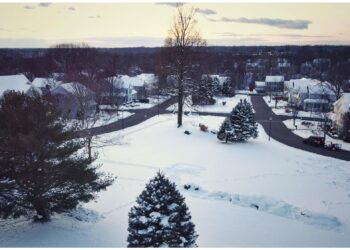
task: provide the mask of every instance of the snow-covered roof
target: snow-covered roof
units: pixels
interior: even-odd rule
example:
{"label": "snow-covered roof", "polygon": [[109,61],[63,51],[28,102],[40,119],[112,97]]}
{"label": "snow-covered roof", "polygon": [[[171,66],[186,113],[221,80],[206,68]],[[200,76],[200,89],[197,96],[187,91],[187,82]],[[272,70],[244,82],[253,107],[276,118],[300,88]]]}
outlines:
{"label": "snow-covered roof", "polygon": [[71,82],[69,83],[64,83],[58,86],[54,89],[53,88],[52,93],[61,92],[60,89],[62,89],[69,93],[73,94],[78,90],[85,91],[83,92],[93,94],[93,91],[92,91],[88,88],[82,84],[77,82]]}
{"label": "snow-covered roof", "polygon": [[45,85],[49,85],[51,87],[57,87],[53,85],[61,83],[57,81],[53,78],[36,78],[32,81],[32,85],[37,88],[43,88],[47,86]]}
{"label": "snow-covered roof", "polygon": [[340,99],[335,102],[334,105],[335,106],[337,106],[339,111],[342,113],[344,113],[348,111],[350,111],[350,93],[343,93],[343,94]]}
{"label": "snow-covered roof", "polygon": [[140,78],[147,84],[153,84],[157,82],[158,81],[158,77],[156,76],[152,73],[143,73],[136,76]]}
{"label": "snow-covered roof", "polygon": [[306,78],[302,78],[300,79],[292,79],[288,81],[285,81],[285,86],[288,88],[301,89],[299,90],[304,89],[306,90],[308,86],[311,86],[321,82],[319,80]]}
{"label": "snow-covered roof", "polygon": [[311,94],[323,94],[334,95],[334,88],[332,84],[328,82],[319,82],[321,81],[314,79],[302,78],[300,79],[292,79],[288,81],[285,81],[285,86],[290,89],[294,89],[300,93],[305,93],[309,92]]}
{"label": "snow-covered roof", "polygon": [[265,87],[266,85],[267,84],[263,81],[255,81],[255,86],[258,87]]}
{"label": "snow-covered roof", "polygon": [[18,74],[20,75],[10,75],[0,76],[0,96],[4,94],[5,91],[11,91],[9,90],[19,91],[23,91],[25,94],[32,86],[26,76],[22,74]]}
{"label": "snow-covered roof", "polygon": [[265,81],[266,82],[283,82],[284,80],[284,76],[276,76],[268,75],[270,76],[266,76]]}

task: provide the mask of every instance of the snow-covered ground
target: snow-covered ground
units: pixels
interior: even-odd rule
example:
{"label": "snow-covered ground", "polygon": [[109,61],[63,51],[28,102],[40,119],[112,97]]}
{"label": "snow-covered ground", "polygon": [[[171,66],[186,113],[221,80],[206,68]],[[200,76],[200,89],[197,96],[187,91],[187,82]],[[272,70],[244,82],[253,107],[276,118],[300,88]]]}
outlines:
{"label": "snow-covered ground", "polygon": [[[236,95],[233,97],[213,97],[216,101],[214,105],[195,105],[191,106],[185,105],[184,107],[184,111],[204,112],[223,113],[230,113],[240,100],[246,99],[249,103],[250,101],[250,96],[244,95]],[[167,108],[168,111],[171,111],[176,112],[177,110],[178,104],[174,104]],[[226,102],[225,106],[222,102]]]}
{"label": "snow-covered ground", "polygon": [[[350,246],[350,170],[348,162],[322,156],[289,147],[273,140],[268,141],[268,137],[260,125],[258,139],[242,143],[234,143],[228,144],[218,141],[215,134],[200,132],[198,124],[203,123],[209,126],[209,130],[218,129],[224,118],[207,116],[184,116],[184,126],[178,129],[176,125],[176,115],[168,114],[152,118],[139,125],[127,129],[102,136],[108,138],[119,138],[119,144],[100,149],[100,158],[97,162],[103,164],[101,169],[115,174],[118,178],[114,184],[105,191],[101,192],[97,201],[85,204],[75,212],[68,215],[55,215],[50,223],[42,224],[23,219],[0,221],[0,246],[32,247],[36,246],[57,247],[125,247],[128,233],[128,213],[148,181],[161,169],[167,177],[176,182],[179,190],[184,195],[199,237],[197,242],[200,247],[236,247],[253,246],[257,247],[294,246],[315,247]],[[182,187],[186,184],[192,186],[188,191]],[[190,135],[183,134],[185,130],[191,131]]]}
{"label": "snow-covered ground", "polygon": [[[318,122],[306,121],[311,125],[303,125],[302,123],[303,121],[299,119],[296,119],[295,123],[297,127],[297,130],[294,126],[293,123],[293,119],[289,119],[282,122],[286,125],[286,127],[292,130],[292,132],[299,136],[303,138],[307,138],[310,136],[324,136],[324,134],[322,130],[322,122]],[[345,142],[342,140],[335,139],[327,135],[326,136],[326,143],[328,142],[337,143],[342,145],[342,149],[350,151],[350,143]]]}
{"label": "snow-covered ground", "polygon": [[[134,115],[135,114],[127,111],[120,112],[122,111],[117,112],[112,111],[110,112],[104,111],[100,111],[98,118],[94,123],[94,120],[91,120],[91,125],[93,125],[88,127],[97,127],[109,124],[117,121],[121,119],[124,119],[130,116]],[[76,124],[80,125],[80,121],[75,119],[73,119],[69,121],[70,125]]]}
{"label": "snow-covered ground", "polygon": [[159,100],[158,101],[158,97],[150,97],[146,98],[149,99],[149,103],[145,103],[135,102],[128,104],[118,106],[120,107],[108,105],[100,105],[100,108],[104,110],[114,110],[119,109],[129,110],[148,109],[153,107],[157,105],[162,103],[170,98],[170,96],[159,96]]}
{"label": "snow-covered ground", "polygon": [[[276,115],[283,115],[293,117],[293,113],[291,112],[286,112],[286,107],[288,106],[288,102],[287,101],[283,101],[281,100],[277,102],[277,108],[275,108],[275,100],[271,100],[270,102],[270,97],[268,96],[264,96],[263,98],[266,103],[272,110]],[[307,118],[307,117],[312,118],[323,118],[325,114],[318,112],[302,111],[298,111],[298,112],[297,116]]]}

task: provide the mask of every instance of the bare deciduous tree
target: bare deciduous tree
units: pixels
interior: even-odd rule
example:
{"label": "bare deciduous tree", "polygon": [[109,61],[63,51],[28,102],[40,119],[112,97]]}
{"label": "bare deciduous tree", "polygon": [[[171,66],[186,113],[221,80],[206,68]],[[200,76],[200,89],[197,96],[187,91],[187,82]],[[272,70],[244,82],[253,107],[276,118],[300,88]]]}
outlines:
{"label": "bare deciduous tree", "polygon": [[177,11],[170,29],[168,36],[165,41],[165,48],[168,53],[170,74],[174,77],[176,86],[173,86],[178,99],[178,127],[182,126],[182,117],[184,100],[191,91],[192,77],[194,69],[199,65],[195,63],[195,57],[196,49],[206,46],[206,42],[202,37],[196,27],[197,22],[195,19],[195,9],[185,9],[184,5],[178,4]]}

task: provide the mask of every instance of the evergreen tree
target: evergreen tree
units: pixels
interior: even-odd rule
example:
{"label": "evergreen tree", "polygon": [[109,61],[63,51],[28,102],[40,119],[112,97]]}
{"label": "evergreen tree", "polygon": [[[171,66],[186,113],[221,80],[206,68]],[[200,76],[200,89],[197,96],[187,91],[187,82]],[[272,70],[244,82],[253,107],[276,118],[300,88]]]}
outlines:
{"label": "evergreen tree", "polygon": [[348,111],[343,114],[343,125],[341,131],[341,136],[344,141],[350,141],[350,111]]}
{"label": "evergreen tree", "polygon": [[232,125],[229,117],[226,117],[219,130],[217,136],[218,139],[223,141],[225,140],[226,142],[230,141],[230,140],[232,136]]}
{"label": "evergreen tree", "polygon": [[227,78],[223,83],[222,90],[222,94],[225,96],[229,97],[233,97],[235,94],[235,90],[232,84],[232,82],[230,78]]}
{"label": "evergreen tree", "polygon": [[0,217],[4,218],[35,215],[34,219],[38,221],[48,221],[53,213],[62,213],[75,208],[79,202],[87,202],[95,198],[96,192],[104,189],[113,182],[113,178],[97,171],[97,167],[90,165],[87,157],[79,151],[85,146],[77,139],[73,140],[74,132],[66,127],[55,108],[50,102],[44,100],[38,95],[30,96],[17,92],[9,92],[4,95],[0,103]]}
{"label": "evergreen tree", "polygon": [[204,105],[213,104],[215,103],[215,99],[213,99],[214,91],[214,87],[212,79],[207,75],[204,75],[199,83],[195,84],[194,85],[192,91],[192,104],[195,105]]}
{"label": "evergreen tree", "polygon": [[[229,117],[225,119],[219,130],[218,137],[219,140],[234,141],[238,141],[242,142],[247,140],[250,138],[257,138],[258,134],[257,128],[257,124],[255,121],[254,114],[251,105],[245,99],[244,101],[240,100],[240,101],[231,112]],[[225,136],[222,134],[225,133]]]}
{"label": "evergreen tree", "polygon": [[176,189],[176,185],[168,180],[163,174],[158,172],[156,176],[147,184],[145,189],[137,199],[137,205],[132,208],[129,214],[129,226],[128,247],[191,247],[196,246],[195,243],[197,236],[195,232],[195,227],[191,220],[191,216],[185,203],[184,198]]}

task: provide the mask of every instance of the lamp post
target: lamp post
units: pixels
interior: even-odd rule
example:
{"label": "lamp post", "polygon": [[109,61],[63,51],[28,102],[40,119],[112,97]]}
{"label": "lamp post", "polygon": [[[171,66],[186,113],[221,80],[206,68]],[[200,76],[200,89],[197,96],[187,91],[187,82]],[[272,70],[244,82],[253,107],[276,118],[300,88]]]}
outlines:
{"label": "lamp post", "polygon": [[124,121],[123,114],[124,108],[122,105],[121,109],[121,113],[122,125],[122,130],[124,130]]}
{"label": "lamp post", "polygon": [[270,117],[269,120],[269,140],[270,142],[271,132],[271,127],[272,117]]}

